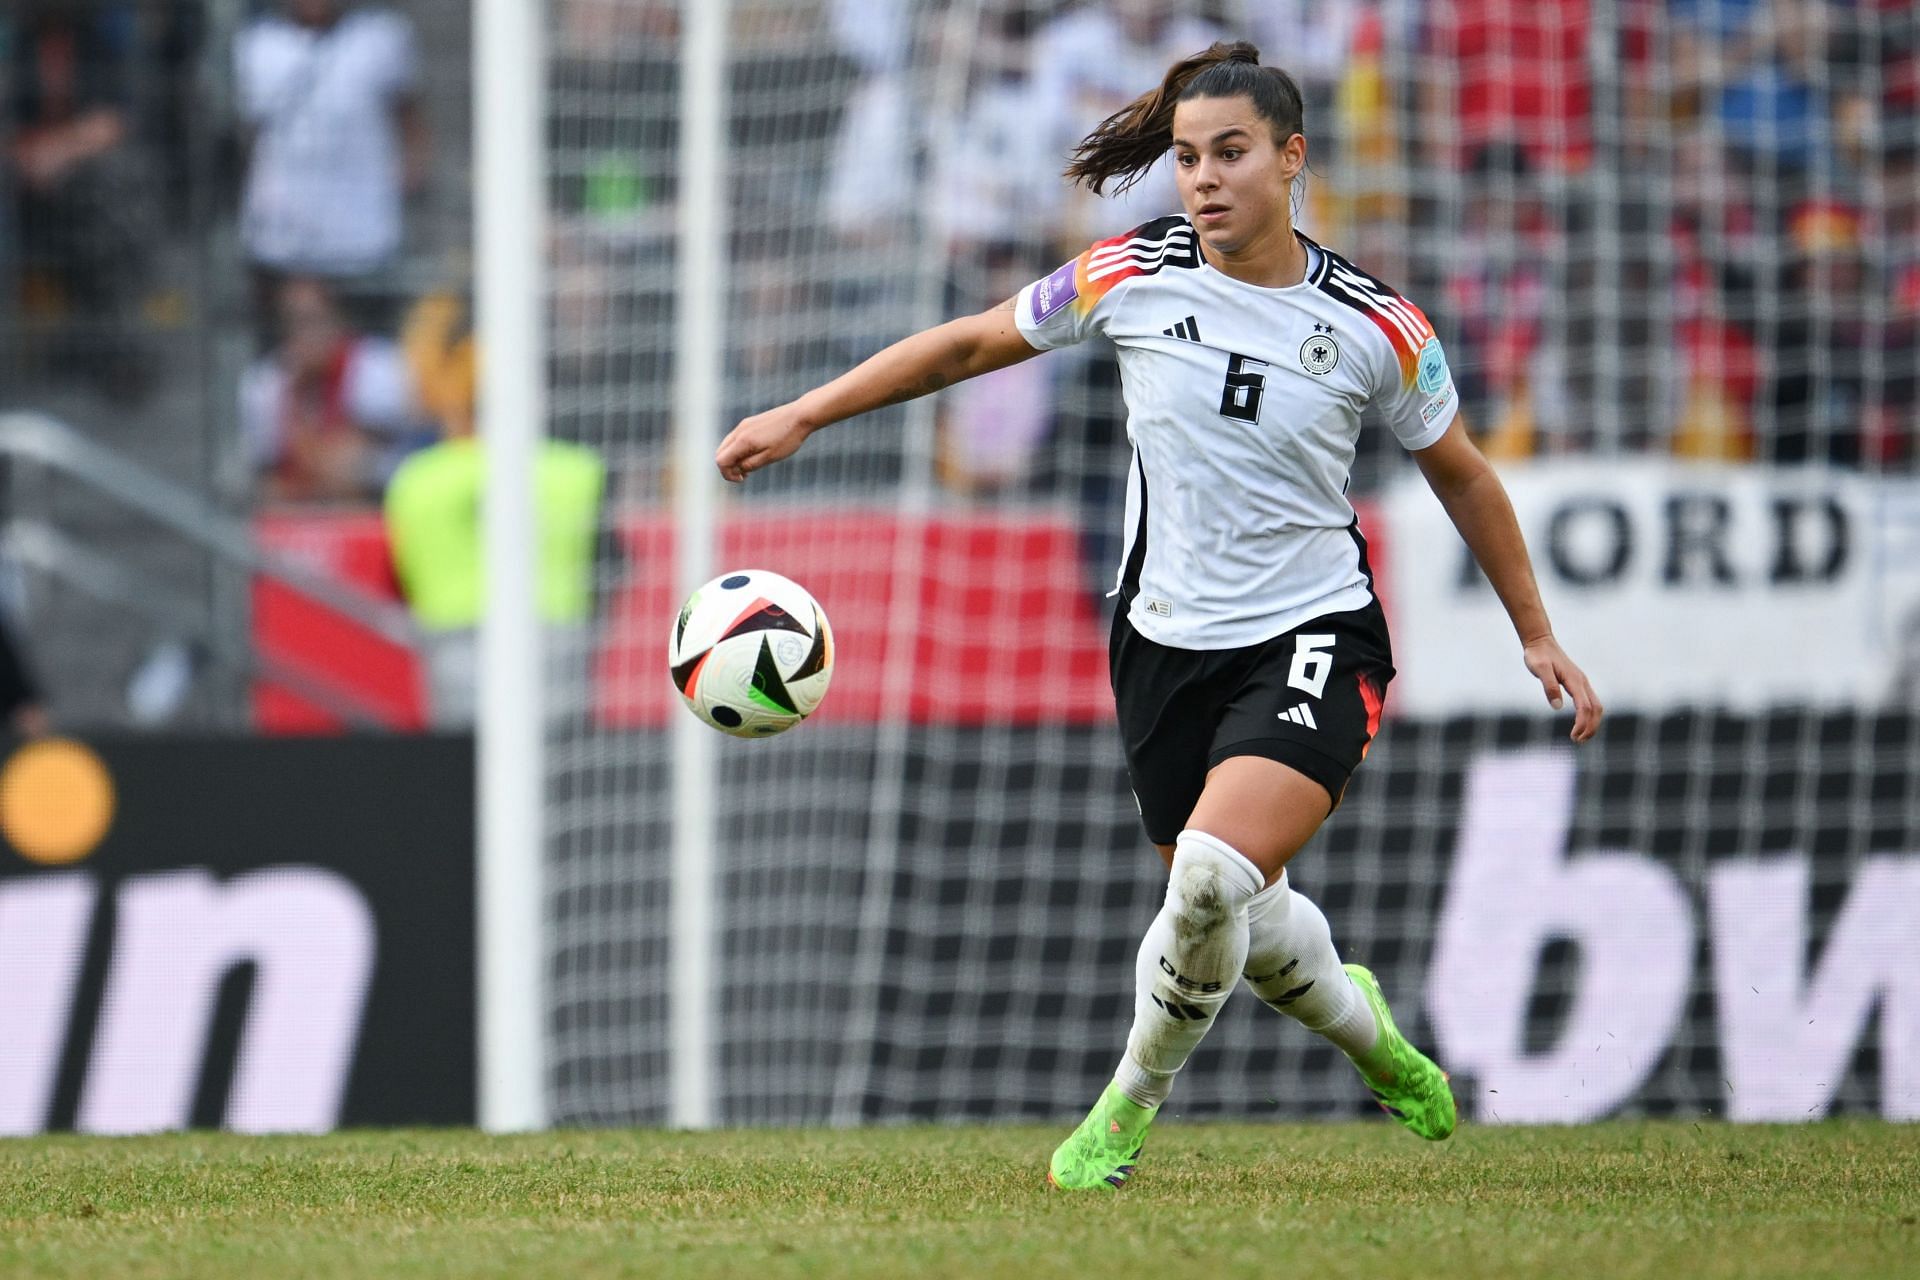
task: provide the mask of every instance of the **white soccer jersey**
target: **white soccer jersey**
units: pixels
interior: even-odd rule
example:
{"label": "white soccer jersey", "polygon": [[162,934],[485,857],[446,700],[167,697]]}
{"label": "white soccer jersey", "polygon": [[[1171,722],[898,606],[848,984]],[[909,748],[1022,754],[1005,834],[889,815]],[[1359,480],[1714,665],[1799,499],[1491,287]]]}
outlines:
{"label": "white soccer jersey", "polygon": [[1440,345],[1422,312],[1382,283],[1306,239],[1310,269],[1300,285],[1270,289],[1240,282],[1207,265],[1188,219],[1173,215],[1097,244],[1019,294],[1015,312],[1021,334],[1038,350],[1058,349],[1102,332],[1116,345],[1134,454],[1126,501],[1127,542],[1118,584],[1135,628],[1150,640],[1184,649],[1220,649],[1259,643],[1325,614],[1363,607],[1373,598],[1363,542],[1346,491],[1364,407],[1376,403],[1406,449],[1418,450],[1438,441],[1458,412],[1458,398]]}
{"label": "white soccer jersey", "polygon": [[315,31],[274,15],[246,26],[235,42],[235,79],[240,115],[257,132],[242,202],[242,234],[252,260],[282,270],[337,275],[376,271],[399,250],[402,232],[402,147],[392,116],[394,105],[417,88],[417,58],[411,25],[396,13],[354,10],[323,31]]}

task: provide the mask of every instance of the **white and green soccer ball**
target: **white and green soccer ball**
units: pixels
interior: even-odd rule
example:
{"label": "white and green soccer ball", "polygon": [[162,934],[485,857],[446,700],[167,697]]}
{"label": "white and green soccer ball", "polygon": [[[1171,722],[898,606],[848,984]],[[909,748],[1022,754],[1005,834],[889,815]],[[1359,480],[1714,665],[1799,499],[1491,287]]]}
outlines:
{"label": "white and green soccer ball", "polygon": [[766,570],[743,570],[724,574],[694,591],[679,611],[669,640],[669,666],[674,683],[690,710],[711,727],[738,737],[767,737],[792,728],[817,708],[826,692],[835,662],[833,636],[824,612],[808,591],[781,575]]}

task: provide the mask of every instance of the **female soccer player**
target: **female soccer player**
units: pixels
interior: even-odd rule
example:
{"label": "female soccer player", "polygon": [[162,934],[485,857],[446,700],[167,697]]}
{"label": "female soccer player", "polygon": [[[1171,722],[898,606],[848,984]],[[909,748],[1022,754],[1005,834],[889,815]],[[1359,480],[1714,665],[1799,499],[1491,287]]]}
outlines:
{"label": "female soccer player", "polygon": [[717,467],[732,482],[793,453],[815,429],[1103,333],[1117,346],[1134,455],[1110,666],[1127,764],[1148,836],[1171,869],[1166,897],[1138,952],[1134,1022],[1114,1081],[1052,1158],[1049,1177],[1060,1188],[1113,1189],[1132,1175],[1151,1120],[1237,982],[1344,1050],[1382,1105],[1422,1138],[1445,1139],[1455,1126],[1455,1104],[1443,1072],[1400,1034],[1371,972],[1339,961],[1321,910],[1289,886],[1283,868],[1330,814],[1376,731],[1393,659],[1346,485],[1363,407],[1375,405],[1415,460],[1502,600],[1522,644],[1522,659],[1555,709],[1572,696],[1576,743],[1594,735],[1603,711],[1587,679],[1554,639],[1507,494],[1459,422],[1457,395],[1438,340],[1418,307],[1291,226],[1290,194],[1307,156],[1300,91],[1284,70],[1259,66],[1255,47],[1221,43],[1172,67],[1159,87],[1105,121],[1079,145],[1066,174],[1093,189],[1134,180],[1171,149],[1184,215],[1162,218],[1092,247],[997,308],[913,335],[791,403],[741,421],[717,449]]}

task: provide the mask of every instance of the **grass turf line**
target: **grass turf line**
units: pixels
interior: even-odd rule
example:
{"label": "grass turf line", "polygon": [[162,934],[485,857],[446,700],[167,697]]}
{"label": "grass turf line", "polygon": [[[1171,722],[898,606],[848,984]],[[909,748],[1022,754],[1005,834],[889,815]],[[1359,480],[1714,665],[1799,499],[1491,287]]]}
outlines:
{"label": "grass turf line", "polygon": [[1781,1128],[1639,1121],[1544,1129],[1466,1126],[1449,1144],[1425,1145],[1387,1124],[1283,1125],[1164,1123],[1153,1132],[1139,1177],[1116,1197],[1049,1193],[1042,1173],[1063,1127],[924,1128],[853,1131],[574,1132],[497,1139],[462,1131],[361,1132],[309,1139],[196,1134],[127,1139],[58,1136],[0,1141],[0,1277],[458,1276],[683,1277],[1079,1275],[1393,1277],[1791,1277],[1920,1276],[1920,1128],[1850,1120]]}

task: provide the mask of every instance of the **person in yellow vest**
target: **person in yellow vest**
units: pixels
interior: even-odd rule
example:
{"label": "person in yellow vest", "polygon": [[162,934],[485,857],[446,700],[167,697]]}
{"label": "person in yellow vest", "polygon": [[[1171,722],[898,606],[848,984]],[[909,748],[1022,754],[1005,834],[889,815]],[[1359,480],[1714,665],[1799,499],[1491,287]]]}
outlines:
{"label": "person in yellow vest", "polygon": [[[471,336],[463,333],[462,305],[449,295],[432,295],[417,304],[404,327],[403,342],[416,371],[424,402],[442,424],[443,440],[408,457],[392,476],[383,502],[391,555],[405,597],[424,634],[429,721],[435,729],[460,729],[473,724],[477,694],[477,637],[486,591],[481,512],[485,460],[474,427],[476,353]],[[608,568],[613,541],[605,520],[607,481],[605,463],[589,447],[543,439],[536,458],[537,604],[546,633],[549,720],[581,717],[589,713],[590,666],[600,573]]]}

